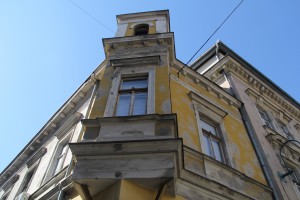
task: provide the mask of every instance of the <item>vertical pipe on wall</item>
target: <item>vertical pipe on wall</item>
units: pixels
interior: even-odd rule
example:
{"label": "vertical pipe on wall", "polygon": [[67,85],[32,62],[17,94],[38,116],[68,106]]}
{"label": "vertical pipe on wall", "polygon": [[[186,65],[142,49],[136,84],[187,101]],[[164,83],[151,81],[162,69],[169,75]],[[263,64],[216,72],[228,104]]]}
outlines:
{"label": "vertical pipe on wall", "polygon": [[[255,136],[254,132],[255,132],[253,127],[252,127],[250,118],[245,108],[244,104],[243,103],[240,109],[241,116],[244,123],[248,134],[253,146],[264,174],[270,187],[272,188],[273,192],[273,196],[275,200],[279,200],[284,199],[283,196],[277,191],[280,191],[279,188],[274,179],[270,174],[272,174],[270,167],[265,161],[267,157],[260,152],[263,152],[262,147],[258,144],[258,140]],[[233,82],[234,82],[230,74],[228,74],[224,69],[223,71],[224,75],[227,79],[231,88],[232,91],[235,96],[239,101],[243,102],[239,93],[238,90]]]}

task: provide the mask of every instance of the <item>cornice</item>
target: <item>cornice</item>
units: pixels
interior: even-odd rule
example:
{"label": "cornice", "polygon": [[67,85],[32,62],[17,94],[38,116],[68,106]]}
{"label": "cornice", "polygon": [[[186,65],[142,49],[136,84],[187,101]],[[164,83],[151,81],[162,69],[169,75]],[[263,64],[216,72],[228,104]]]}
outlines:
{"label": "cornice", "polygon": [[[86,96],[92,87],[95,85],[95,76],[93,73],[76,91],[63,105],[50,119],[44,126],[21,151],[7,167],[1,172],[0,177],[0,186],[7,182],[12,175],[18,171],[21,166],[28,162],[31,157],[42,148],[44,143],[58,131],[63,125],[66,122],[72,117],[75,110],[79,108],[84,100],[90,97]],[[75,113],[76,118],[81,118],[77,116],[79,115]]]}
{"label": "cornice", "polygon": [[[182,75],[187,77],[194,81],[195,83],[200,85],[206,89],[209,93],[213,94],[219,98],[220,99],[225,101],[228,105],[233,106],[237,108],[240,108],[241,106],[241,102],[234,97],[229,94],[225,91],[219,86],[210,80],[206,78],[194,71],[187,67],[185,67],[181,72],[181,77]],[[177,77],[173,75],[170,75],[170,78],[176,81],[179,81],[184,82]],[[190,91],[195,91],[193,92],[199,93],[192,88],[192,87],[185,83],[186,86],[190,88]],[[173,67],[180,68],[176,65],[173,65]]]}
{"label": "cornice", "polygon": [[300,121],[300,111],[297,107],[290,103],[290,101],[281,95],[274,89],[268,84],[264,81],[260,79],[232,58],[230,56],[226,56],[218,63],[213,67],[215,69],[208,77],[214,81],[218,79],[223,75],[219,73],[220,70],[224,70],[229,73],[230,72],[238,77],[250,88],[257,93],[264,96],[265,99],[271,102],[271,104],[276,105],[277,109],[282,110],[290,116],[294,117],[298,121]]}
{"label": "cornice", "polygon": [[108,57],[114,54],[117,55],[122,51],[121,53],[130,55],[131,54],[133,49],[139,49],[140,51],[144,51],[147,56],[155,47],[164,47],[175,44],[174,43],[174,34],[171,32],[167,33],[164,33],[154,34],[135,36],[125,37],[105,38],[101,41],[103,41],[103,49],[104,47],[106,57]]}
{"label": "cornice", "polygon": [[[264,126],[264,130],[265,129],[267,133],[266,138],[270,143],[271,144],[273,149],[279,151],[282,146],[288,139],[280,134],[274,130],[266,126]],[[290,144],[285,146],[283,150],[283,154],[285,158],[298,164],[299,163],[300,155],[300,147],[297,145],[293,143]]]}

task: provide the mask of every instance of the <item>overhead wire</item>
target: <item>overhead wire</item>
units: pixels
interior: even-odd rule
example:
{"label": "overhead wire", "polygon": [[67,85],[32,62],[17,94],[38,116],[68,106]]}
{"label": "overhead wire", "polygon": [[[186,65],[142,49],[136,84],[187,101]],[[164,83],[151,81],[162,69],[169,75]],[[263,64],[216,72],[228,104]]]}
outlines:
{"label": "overhead wire", "polygon": [[99,20],[91,14],[82,8],[77,4],[73,1],[71,0],[67,0],[70,2],[79,9],[87,15],[94,20],[99,24],[111,32],[114,33],[114,31]]}
{"label": "overhead wire", "polygon": [[243,2],[245,0],[241,0],[239,3],[232,11],[222,22],[217,28],[209,37],[204,43],[196,52],[188,61],[177,73],[178,76],[179,74],[183,69],[184,67],[188,67],[187,66],[191,61],[199,52],[207,43],[215,34],[223,25],[230,17],[237,9]]}

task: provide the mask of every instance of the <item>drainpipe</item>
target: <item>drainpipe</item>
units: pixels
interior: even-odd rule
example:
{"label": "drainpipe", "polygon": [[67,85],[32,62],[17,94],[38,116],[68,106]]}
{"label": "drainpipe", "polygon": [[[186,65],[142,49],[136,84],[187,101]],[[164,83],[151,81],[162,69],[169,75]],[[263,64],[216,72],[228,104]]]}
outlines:
{"label": "drainpipe", "polygon": [[[270,170],[267,168],[271,168],[266,164],[265,159],[267,158],[260,152],[263,152],[262,148],[259,145],[257,141],[258,139],[255,137],[254,130],[250,122],[250,119],[248,114],[243,103],[240,109],[241,116],[246,128],[248,134],[253,146],[264,174],[267,180],[269,186],[272,188],[273,192],[273,196],[275,200],[279,200],[283,199],[283,196],[279,193],[276,191],[280,191],[274,180],[270,175]],[[238,92],[238,91],[235,86],[236,85],[231,83],[235,81],[233,81],[231,76],[224,69],[223,72],[225,76],[226,76],[233,93],[237,99],[241,101],[241,97]]]}
{"label": "drainpipe", "polygon": [[218,40],[215,45],[216,45],[216,57],[218,61],[220,60],[219,55],[218,57],[219,49],[219,43],[218,45],[219,40]]}

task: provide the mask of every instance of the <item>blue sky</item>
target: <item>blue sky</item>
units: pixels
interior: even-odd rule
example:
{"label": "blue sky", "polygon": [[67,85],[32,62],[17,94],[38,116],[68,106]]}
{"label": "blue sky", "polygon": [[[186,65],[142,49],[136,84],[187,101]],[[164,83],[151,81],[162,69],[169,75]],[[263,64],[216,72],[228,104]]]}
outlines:
{"label": "blue sky", "polygon": [[[175,41],[177,58],[186,63],[196,51],[239,2],[239,0],[206,0],[174,1],[168,0],[161,1],[131,0],[99,1],[93,0],[85,1],[73,0],[78,5],[114,31],[112,32],[98,23],[75,6],[68,0],[47,0],[43,1],[33,0],[24,1],[10,0],[0,2],[0,90],[1,94],[0,103],[0,110],[4,113],[0,115],[1,128],[0,135],[0,171],[2,171],[48,120],[103,60],[104,56],[102,38],[113,37],[116,30],[116,15],[121,14],[147,11],[169,9],[171,20],[171,31],[175,33]],[[296,0],[284,1],[273,1],[269,0],[259,1],[245,0],[241,6],[201,51],[197,57],[211,46],[219,39],[272,80],[299,102],[300,98],[299,82],[300,67],[298,61],[300,57],[299,45],[300,23],[300,1]]]}

